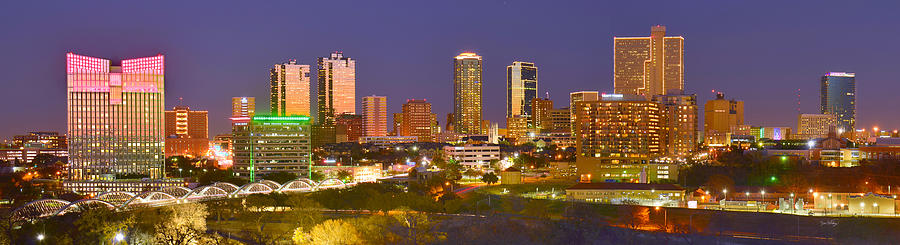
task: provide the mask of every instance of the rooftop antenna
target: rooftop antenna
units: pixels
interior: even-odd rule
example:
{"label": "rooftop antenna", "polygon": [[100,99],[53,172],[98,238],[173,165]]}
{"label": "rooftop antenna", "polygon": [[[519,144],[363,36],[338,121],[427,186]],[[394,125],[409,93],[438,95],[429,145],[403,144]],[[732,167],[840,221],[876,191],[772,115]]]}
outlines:
{"label": "rooftop antenna", "polygon": [[546,97],[549,101],[550,100],[550,96],[549,91],[544,92],[546,93]]}
{"label": "rooftop antenna", "polygon": [[179,97],[178,100],[179,98],[179,106],[183,106],[183,97]]}
{"label": "rooftop antenna", "polygon": [[800,90],[798,87],[797,92],[797,111],[798,115],[801,114],[800,105],[801,107]]}

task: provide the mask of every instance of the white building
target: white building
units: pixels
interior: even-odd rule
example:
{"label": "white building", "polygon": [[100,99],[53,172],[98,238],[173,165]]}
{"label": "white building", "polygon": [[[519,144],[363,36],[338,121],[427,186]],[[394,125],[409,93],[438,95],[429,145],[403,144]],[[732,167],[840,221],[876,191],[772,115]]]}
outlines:
{"label": "white building", "polygon": [[500,160],[500,146],[498,145],[478,144],[480,145],[450,146],[445,146],[444,151],[448,158],[454,159],[460,163],[463,166],[467,168],[489,168],[491,160]]}

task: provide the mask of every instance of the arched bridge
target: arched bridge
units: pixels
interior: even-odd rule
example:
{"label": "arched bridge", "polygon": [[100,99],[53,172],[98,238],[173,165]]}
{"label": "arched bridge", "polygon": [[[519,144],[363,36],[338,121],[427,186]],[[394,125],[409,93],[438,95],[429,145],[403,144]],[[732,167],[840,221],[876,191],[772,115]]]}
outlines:
{"label": "arched bridge", "polygon": [[338,179],[332,178],[318,182],[305,178],[299,178],[282,184],[269,180],[262,180],[239,186],[224,182],[217,182],[209,185],[201,186],[192,189],[185,187],[167,187],[140,193],[121,191],[106,192],[89,199],[83,199],[71,202],[58,199],[42,199],[30,202],[12,211],[11,218],[16,222],[26,221],[96,208],[107,208],[113,210],[128,210],[146,207],[155,207],[181,203],[241,197],[253,194],[282,193],[296,193],[311,192],[319,190],[339,188],[346,188],[348,184]]}

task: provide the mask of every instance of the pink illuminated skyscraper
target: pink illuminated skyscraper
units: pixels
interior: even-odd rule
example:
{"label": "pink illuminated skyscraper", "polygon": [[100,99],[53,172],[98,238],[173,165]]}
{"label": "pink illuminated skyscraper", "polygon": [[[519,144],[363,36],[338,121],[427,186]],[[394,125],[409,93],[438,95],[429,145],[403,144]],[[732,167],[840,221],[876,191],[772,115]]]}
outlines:
{"label": "pink illuminated skyscraper", "polygon": [[356,60],[343,56],[342,52],[334,52],[328,57],[322,57],[318,58],[318,120],[319,124],[328,125],[333,125],[336,115],[345,114],[356,114],[355,89],[356,76],[355,69]]}
{"label": "pink illuminated skyscraper", "polygon": [[88,180],[113,179],[118,174],[138,174],[153,178],[163,178],[164,157],[164,55],[124,60],[118,65],[111,65],[109,60],[67,53],[67,123],[69,142],[69,177],[73,180]]}

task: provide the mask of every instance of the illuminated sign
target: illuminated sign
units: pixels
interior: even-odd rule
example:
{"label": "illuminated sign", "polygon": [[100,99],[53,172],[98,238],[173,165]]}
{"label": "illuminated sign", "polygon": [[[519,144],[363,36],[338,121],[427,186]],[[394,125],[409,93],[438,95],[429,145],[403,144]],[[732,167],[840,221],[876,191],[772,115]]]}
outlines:
{"label": "illuminated sign", "polygon": [[625,96],[622,94],[602,94],[602,97],[605,98],[622,98]]}
{"label": "illuminated sign", "polygon": [[829,72],[826,76],[846,77],[855,77],[855,73],[841,72]]}

